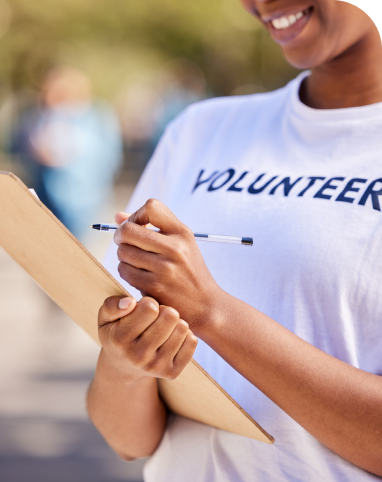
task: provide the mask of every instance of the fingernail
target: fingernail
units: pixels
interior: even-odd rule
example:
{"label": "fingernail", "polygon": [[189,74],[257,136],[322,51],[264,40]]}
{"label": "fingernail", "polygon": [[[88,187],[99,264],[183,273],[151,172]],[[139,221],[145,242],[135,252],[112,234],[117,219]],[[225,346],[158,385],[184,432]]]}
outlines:
{"label": "fingernail", "polygon": [[124,310],[127,309],[130,305],[132,301],[132,298],[125,298],[120,300],[118,306],[120,310]]}

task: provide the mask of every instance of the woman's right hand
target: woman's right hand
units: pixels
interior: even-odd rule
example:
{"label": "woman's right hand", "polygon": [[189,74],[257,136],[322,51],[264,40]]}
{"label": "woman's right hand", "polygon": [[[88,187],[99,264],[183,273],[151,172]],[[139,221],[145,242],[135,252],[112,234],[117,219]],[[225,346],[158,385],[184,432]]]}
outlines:
{"label": "woman's right hand", "polygon": [[190,330],[188,325],[185,321],[180,319],[179,313],[172,308],[158,304],[153,298],[143,297],[138,304],[134,298],[111,297],[106,299],[99,312],[99,336],[102,346],[101,358],[110,367],[118,371],[125,379],[133,382],[145,377],[163,378],[172,380],[179,376],[194,354],[197,344],[197,338]]}

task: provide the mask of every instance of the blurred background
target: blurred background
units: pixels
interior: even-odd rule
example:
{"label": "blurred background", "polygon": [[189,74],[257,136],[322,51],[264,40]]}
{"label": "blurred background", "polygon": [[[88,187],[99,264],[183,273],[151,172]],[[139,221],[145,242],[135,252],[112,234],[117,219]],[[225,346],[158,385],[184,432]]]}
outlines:
{"label": "blurred background", "polygon": [[[244,11],[237,0],[196,0],[181,2],[173,0],[81,0],[0,0],[0,170],[11,171],[21,178],[100,261],[111,239],[110,234],[92,232],[86,228],[91,222],[112,222],[114,213],[124,208],[167,123],[193,102],[216,96],[244,95],[272,90],[282,86],[298,73],[284,61],[279,48],[257,22]],[[141,481],[144,461],[124,463],[115,456],[88,420],[85,409],[86,390],[93,376],[98,350],[94,343],[60,311],[0,247],[0,480],[6,482],[86,482]]]}

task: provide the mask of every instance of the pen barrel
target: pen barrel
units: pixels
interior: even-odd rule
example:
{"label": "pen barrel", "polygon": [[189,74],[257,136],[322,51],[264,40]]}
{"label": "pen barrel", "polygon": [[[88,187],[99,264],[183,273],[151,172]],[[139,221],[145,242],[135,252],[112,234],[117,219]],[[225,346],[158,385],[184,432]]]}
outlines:
{"label": "pen barrel", "polygon": [[[220,235],[210,234],[194,233],[196,240],[207,242],[223,243],[253,246],[253,238],[237,236]],[[104,224],[99,224],[91,226],[95,229],[102,231],[108,232],[117,230],[119,227],[118,225]],[[158,228],[150,227],[146,229],[149,229],[158,233],[159,229]]]}
{"label": "pen barrel", "polygon": [[204,234],[194,233],[195,238],[199,241],[231,244],[248,245],[254,244],[252,238],[245,238],[237,236],[218,235],[208,234],[209,235]]}
{"label": "pen barrel", "polygon": [[100,224],[98,225],[94,225],[93,228],[98,229],[98,230],[108,232],[117,230],[119,226],[117,225],[104,224]]}

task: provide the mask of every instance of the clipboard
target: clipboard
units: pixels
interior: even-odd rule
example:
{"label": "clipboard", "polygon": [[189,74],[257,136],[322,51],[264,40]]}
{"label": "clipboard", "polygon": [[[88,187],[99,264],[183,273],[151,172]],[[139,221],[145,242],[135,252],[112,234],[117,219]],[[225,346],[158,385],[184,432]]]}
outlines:
{"label": "clipboard", "polygon": [[[98,311],[106,298],[112,296],[131,296],[40,201],[28,189],[16,176],[11,173],[0,171],[0,225],[7,227],[0,230],[0,244],[17,263],[27,271],[47,294],[80,326],[99,344],[97,321]],[[162,379],[158,380],[159,392],[167,407],[176,414],[222,430],[270,444],[274,443],[274,439],[211,378],[196,361],[192,360],[177,379],[172,381]]]}

